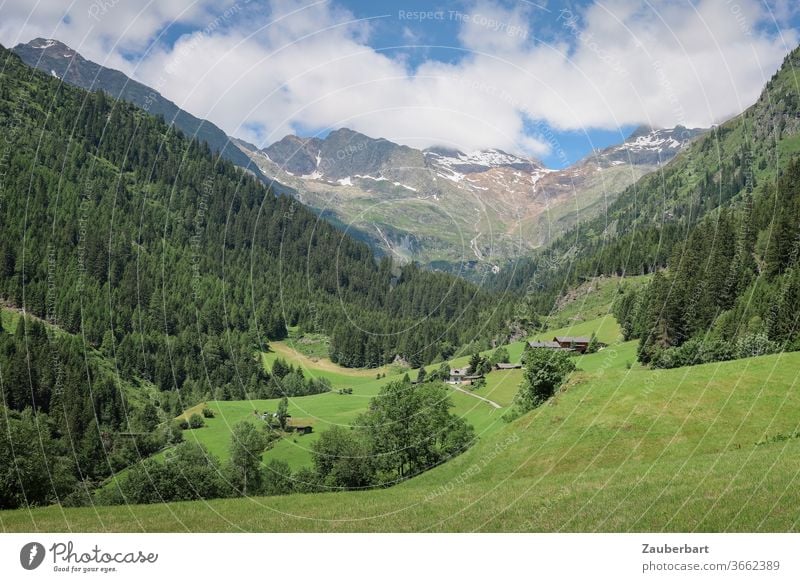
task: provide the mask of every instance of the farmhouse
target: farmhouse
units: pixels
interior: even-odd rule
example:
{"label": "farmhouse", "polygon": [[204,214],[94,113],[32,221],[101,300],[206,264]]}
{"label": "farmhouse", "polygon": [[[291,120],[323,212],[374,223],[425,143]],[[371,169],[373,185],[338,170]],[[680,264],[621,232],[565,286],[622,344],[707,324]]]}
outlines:
{"label": "farmhouse", "polygon": [[559,349],[561,349],[561,345],[555,341],[531,341],[528,345],[532,348]]}
{"label": "farmhouse", "polygon": [[457,369],[451,369],[448,381],[447,382],[451,384],[472,384],[476,380],[482,378],[482,374],[470,374],[469,368],[459,368]]}
{"label": "farmhouse", "polygon": [[288,425],[286,428],[287,432],[294,432],[301,435],[311,434],[313,431],[313,427],[308,425]]}
{"label": "farmhouse", "polygon": [[561,348],[569,349],[583,354],[587,349],[591,340],[587,337],[557,336],[553,340],[558,343]]}
{"label": "farmhouse", "polygon": [[552,341],[532,341],[528,343],[531,348],[539,348],[572,351],[580,353],[584,353],[587,349],[591,340],[587,337],[561,336],[555,336]]}

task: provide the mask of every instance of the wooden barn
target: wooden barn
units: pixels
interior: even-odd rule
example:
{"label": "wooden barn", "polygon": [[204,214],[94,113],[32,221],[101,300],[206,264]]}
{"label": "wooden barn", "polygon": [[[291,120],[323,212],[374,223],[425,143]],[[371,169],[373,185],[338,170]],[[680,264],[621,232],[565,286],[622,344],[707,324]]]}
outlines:
{"label": "wooden barn", "polygon": [[581,336],[577,337],[571,336],[556,336],[553,341],[558,343],[561,348],[583,353],[587,350],[590,342],[590,338]]}
{"label": "wooden barn", "polygon": [[494,365],[494,370],[504,370],[519,369],[523,367],[521,363],[514,364],[508,363],[498,363]]}

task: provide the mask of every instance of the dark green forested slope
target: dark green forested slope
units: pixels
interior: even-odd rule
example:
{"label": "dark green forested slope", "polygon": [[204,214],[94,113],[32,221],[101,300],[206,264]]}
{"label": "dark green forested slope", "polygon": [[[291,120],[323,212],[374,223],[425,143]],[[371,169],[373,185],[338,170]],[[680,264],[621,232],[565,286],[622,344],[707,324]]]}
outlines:
{"label": "dark green forested slope", "polygon": [[[495,297],[457,278],[375,261],[367,246],[345,236],[290,198],[272,195],[261,183],[169,126],[129,104],[74,88],[24,65],[16,55],[0,49],[0,299],[63,330],[53,350],[41,330],[24,323],[13,334],[0,330],[0,369],[4,406],[16,411],[36,411],[9,417],[20,439],[45,418],[57,452],[84,448],[95,466],[119,444],[121,433],[152,433],[157,422],[206,397],[238,398],[263,396],[269,379],[254,354],[271,340],[285,337],[287,324],[333,335],[338,361],[350,366],[377,365],[400,356],[417,366],[476,339],[484,341],[502,329],[507,307]],[[122,387],[140,384],[155,385],[151,411],[143,403],[135,413],[149,417],[148,422],[130,425]],[[73,478],[98,479],[110,469],[85,470],[80,459],[67,469]],[[63,370],[57,393],[51,369]],[[15,469],[4,464],[5,477],[14,480]],[[95,379],[102,377],[102,390],[93,388]],[[76,410],[65,415],[64,404]]]}
{"label": "dark green forested slope", "polygon": [[713,213],[691,229],[685,242],[675,246],[665,271],[656,273],[652,282],[642,290],[626,292],[616,304],[616,314],[628,338],[640,338],[639,360],[661,367],[671,367],[760,355],[777,351],[800,349],[800,158],[792,161],[779,178],[753,194],[746,194],[742,204]]}
{"label": "dark green forested slope", "polygon": [[90,91],[101,90],[117,99],[126,101],[143,108],[151,114],[163,117],[167,123],[174,124],[187,135],[209,144],[211,150],[241,167],[247,168],[261,178],[266,180],[258,169],[249,159],[228,137],[222,130],[207,120],[199,119],[183,110],[156,91],[138,82],[131,79],[121,72],[101,66],[84,58],[79,54],[60,42],[37,38],[26,44],[19,44],[12,49],[25,63],[46,73],[57,75],[62,81]]}
{"label": "dark green forested slope", "polygon": [[559,293],[585,278],[601,274],[645,274],[665,266],[677,246],[683,244],[698,221],[717,208],[747,205],[748,195],[762,193],[771,188],[794,155],[800,151],[800,47],[787,56],[781,68],[766,85],[758,101],[739,116],[717,127],[698,140],[661,170],[645,177],[621,193],[602,216],[579,225],[534,258],[520,261],[496,281],[496,288],[529,289],[538,291],[532,299],[540,312],[548,312]]}

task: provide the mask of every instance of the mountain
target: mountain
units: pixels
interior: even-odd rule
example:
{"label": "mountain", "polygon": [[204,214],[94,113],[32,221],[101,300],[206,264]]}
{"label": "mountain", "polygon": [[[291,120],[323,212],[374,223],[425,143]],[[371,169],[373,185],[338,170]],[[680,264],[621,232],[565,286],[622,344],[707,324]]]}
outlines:
{"label": "mountain", "polygon": [[679,125],[673,128],[665,129],[658,129],[647,126],[640,126],[621,144],[604,149],[588,157],[600,164],[611,165],[627,163],[637,165],[663,165],[685,148],[687,144],[707,130],[698,128],[689,128]]}
{"label": "mountain", "polygon": [[370,244],[376,252],[476,276],[488,270],[497,270],[507,259],[543,246],[576,223],[603,212],[617,194],[640,177],[662,166],[704,130],[683,128],[657,129],[642,127],[621,144],[596,152],[563,171],[547,169],[540,161],[495,149],[466,152],[438,146],[420,150],[342,128],[331,132],[323,138],[289,135],[261,150],[241,141],[236,142],[267,175],[293,188],[298,199]]}
{"label": "mountain", "polygon": [[39,38],[13,49],[26,63],[66,82],[88,90],[101,89],[112,96],[133,103],[175,125],[188,136],[207,142],[214,152],[257,175],[277,193],[293,196],[380,254],[477,277],[489,270],[497,271],[506,260],[547,244],[580,221],[602,213],[619,192],[642,176],[660,167],[701,131],[678,128],[663,130],[641,127],[623,144],[594,153],[568,169],[551,171],[538,161],[494,149],[466,153],[451,148],[433,147],[424,151],[373,138],[345,128],[333,131],[324,138],[289,135],[262,150],[240,140],[232,139],[212,123],[192,116],[154,90],[117,71],[93,63],[59,41]]}
{"label": "mountain", "polygon": [[107,68],[88,60],[66,45],[54,39],[37,38],[25,44],[19,44],[12,49],[26,64],[60,79],[69,84],[91,91],[102,90],[114,98],[133,103],[153,115],[162,116],[168,124],[173,124],[188,136],[206,142],[212,150],[235,164],[252,172],[262,179],[261,173],[221,129],[209,121],[198,118],[185,111],[153,89],[129,78],[122,72]]}
{"label": "mountain", "polygon": [[[667,363],[685,361],[697,354],[667,352],[662,362],[660,350],[683,349],[682,343],[703,334],[727,344],[719,353],[728,355],[739,340],[750,342],[750,334],[760,332],[772,342],[794,341],[782,326],[793,325],[791,303],[796,302],[798,282],[786,279],[786,269],[800,254],[796,243],[800,238],[796,228],[800,215],[792,183],[800,174],[797,160],[800,156],[800,46],[786,57],[780,70],[767,82],[757,101],[742,113],[696,138],[657,173],[646,175],[622,191],[601,215],[577,224],[549,246],[524,259],[509,263],[490,284],[501,290],[525,290],[535,279],[537,293],[528,295],[531,310],[546,315],[564,290],[592,277],[603,275],[628,276],[659,272],[658,281],[638,303],[651,306],[651,312],[619,314],[619,319],[631,326],[635,337],[651,327],[660,330],[657,338],[646,338],[642,359]],[[655,140],[640,140],[655,145]],[[724,315],[728,321],[716,320]]]}

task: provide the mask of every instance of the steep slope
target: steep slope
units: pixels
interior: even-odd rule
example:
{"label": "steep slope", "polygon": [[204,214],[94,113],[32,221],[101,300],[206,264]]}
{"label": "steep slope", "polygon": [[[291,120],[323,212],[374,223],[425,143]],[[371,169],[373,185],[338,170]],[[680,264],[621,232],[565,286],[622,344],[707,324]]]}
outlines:
{"label": "steep slope", "polygon": [[150,114],[162,116],[168,124],[173,124],[189,137],[206,142],[214,153],[219,153],[224,158],[243,168],[247,168],[263,179],[259,170],[230,140],[224,132],[211,122],[196,117],[179,108],[176,104],[162,96],[158,91],[131,79],[122,72],[104,67],[86,59],[74,50],[57,40],[38,38],[24,44],[19,44],[12,49],[26,64],[58,78],[69,84],[91,91],[102,90],[115,98],[129,102],[142,108]]}
{"label": "steep slope", "polygon": [[[721,209],[746,210],[753,200],[772,200],[767,221],[776,210],[776,187],[782,174],[800,150],[800,47],[787,55],[782,66],[766,84],[758,100],[740,115],[724,123],[692,141],[689,146],[661,169],[642,178],[622,192],[600,216],[582,221],[545,249],[529,258],[510,263],[491,283],[499,289],[527,289],[534,280],[537,293],[530,298],[540,313],[549,313],[555,300],[563,291],[589,277],[600,275],[633,275],[650,273],[667,265],[670,256],[682,249],[698,222],[709,216],[713,221]],[[759,240],[758,245],[765,249],[766,240]]]}
{"label": "steep slope", "polygon": [[599,151],[565,170],[551,171],[538,161],[491,149],[467,153],[437,146],[422,151],[344,129],[335,130],[324,138],[289,135],[260,151],[250,144],[236,142],[268,175],[295,188],[297,197],[329,219],[355,231],[375,249],[405,261],[414,260],[442,269],[454,269],[475,276],[489,270],[496,271],[506,259],[539,247],[575,224],[576,220],[601,213],[618,192],[643,175],[661,166],[696,137],[702,130],[641,128],[622,144]]}

